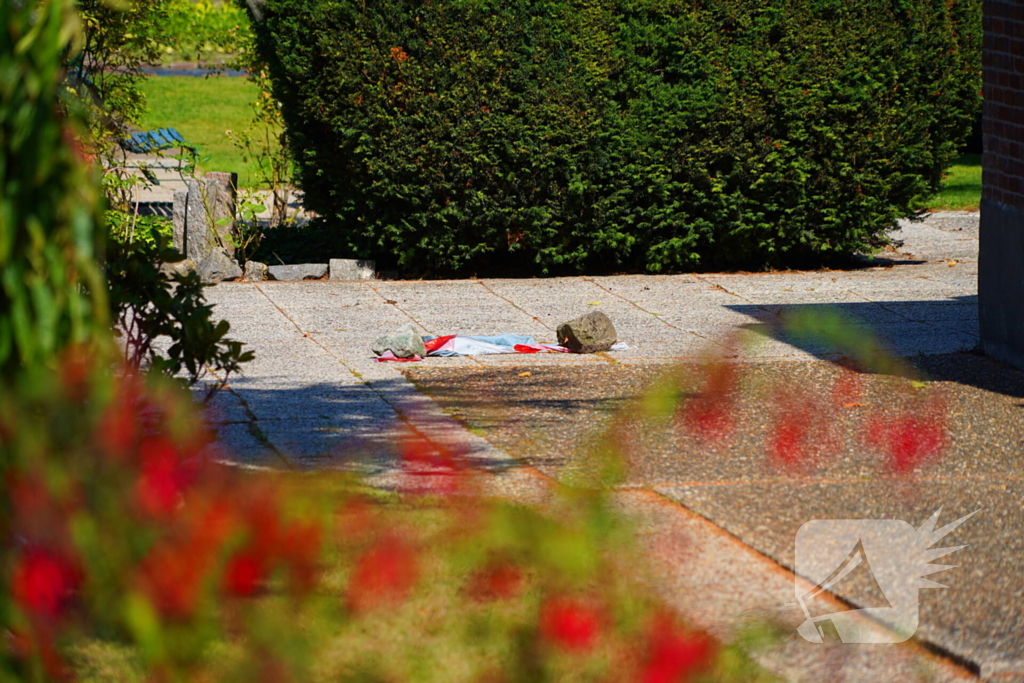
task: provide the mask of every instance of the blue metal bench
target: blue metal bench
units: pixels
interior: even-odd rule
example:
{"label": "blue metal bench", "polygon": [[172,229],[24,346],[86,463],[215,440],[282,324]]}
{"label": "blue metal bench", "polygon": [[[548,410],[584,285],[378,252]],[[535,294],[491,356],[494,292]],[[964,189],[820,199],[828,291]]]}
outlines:
{"label": "blue metal bench", "polygon": [[132,134],[126,138],[120,140],[120,145],[129,152],[138,153],[150,153],[178,147],[196,156],[197,152],[196,147],[188,144],[177,130],[173,128],[162,128],[160,129]]}

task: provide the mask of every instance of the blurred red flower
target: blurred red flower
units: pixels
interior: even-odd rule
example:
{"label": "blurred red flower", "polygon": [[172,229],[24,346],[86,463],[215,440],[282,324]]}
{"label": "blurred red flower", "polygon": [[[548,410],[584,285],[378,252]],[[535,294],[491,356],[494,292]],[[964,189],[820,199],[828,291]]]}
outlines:
{"label": "blurred red flower", "polygon": [[734,394],[738,379],[735,365],[724,360],[710,362],[704,369],[705,382],[700,393],[686,401],[683,407],[682,419],[689,430],[707,441],[721,441],[727,438],[733,431]]}
{"label": "blurred red flower", "polygon": [[69,346],[63,351],[59,360],[58,371],[62,387],[69,398],[74,401],[81,401],[87,396],[88,382],[94,366],[94,359],[91,351],[82,345],[74,344]]}
{"label": "blurred red flower", "polygon": [[293,524],[285,529],[280,550],[281,555],[288,565],[291,587],[299,593],[305,593],[315,585],[322,541],[321,527],[315,522]]}
{"label": "blurred red flower", "polygon": [[368,502],[359,497],[352,497],[344,502],[339,508],[337,513],[338,527],[338,532],[345,543],[365,540],[375,526],[376,521],[373,510]]}
{"label": "blurred red flower", "polygon": [[464,464],[460,458],[442,446],[437,445],[418,435],[414,435],[403,439],[401,446],[401,455],[405,474],[421,478],[407,488],[423,493],[450,495],[459,491],[465,478]]}
{"label": "blurred red flower", "polygon": [[768,452],[770,457],[776,464],[789,467],[803,463],[809,454],[809,438],[812,425],[812,419],[808,412],[798,409],[788,408],[782,410],[781,414],[777,417],[769,435]]}
{"label": "blurred red flower", "polygon": [[140,569],[142,582],[150,599],[164,617],[172,619],[186,619],[193,614],[198,604],[199,595],[210,564],[210,556],[191,544],[170,542],[157,545],[144,559]]}
{"label": "blurred red flower", "polygon": [[559,596],[548,600],[542,605],[540,615],[540,631],[544,638],[562,648],[575,651],[583,651],[591,649],[595,644],[600,632],[601,617],[598,611],[591,605],[574,598]]}
{"label": "blurred red flower", "polygon": [[862,375],[855,370],[847,368],[842,368],[841,373],[834,383],[832,388],[831,395],[832,402],[837,406],[843,406],[847,404],[854,404],[861,401],[863,394],[863,386]]}
{"label": "blurred red flower", "polygon": [[714,648],[711,642],[704,634],[688,632],[678,627],[671,615],[659,614],[654,617],[649,632],[649,657],[641,676],[642,683],[678,683],[689,680],[690,675],[705,668],[713,656]]}
{"label": "blurred red flower", "polygon": [[473,574],[468,585],[468,591],[471,597],[479,601],[484,601],[496,599],[509,599],[518,595],[523,589],[525,578],[522,570],[518,565],[508,562],[488,564]]}
{"label": "blurred red flower", "polygon": [[138,413],[140,400],[138,388],[132,378],[119,380],[116,386],[116,393],[114,398],[105,408],[97,427],[96,439],[103,453],[115,459],[122,459],[128,454],[138,439],[140,423]]}
{"label": "blurred red flower", "polygon": [[894,417],[876,417],[868,422],[865,441],[868,446],[883,453],[887,458],[889,467],[899,475],[913,470],[924,463],[939,457],[948,445],[947,426],[947,405],[945,397],[941,391],[933,390],[913,395],[910,405]]}
{"label": "blurred red flower", "polygon": [[18,604],[35,615],[50,618],[58,617],[63,610],[66,600],[80,584],[80,572],[67,560],[52,552],[38,548],[29,548],[22,552],[15,565],[11,584],[13,596]]}
{"label": "blurred red flower", "polygon": [[190,483],[190,473],[181,461],[176,445],[164,435],[146,437],[140,445],[141,471],[135,487],[136,501],[142,511],[151,517],[164,518],[173,513],[181,503],[184,491]]}
{"label": "blurred red flower", "polygon": [[940,455],[947,445],[946,429],[942,418],[934,415],[925,415],[918,417],[902,417],[887,419],[875,419],[868,427],[867,440],[869,444],[885,453],[893,470],[901,474],[911,471],[923,463]]}
{"label": "blurred red flower", "polygon": [[402,540],[392,536],[385,538],[369,549],[357,560],[350,579],[347,591],[347,600],[351,608],[357,611],[362,611],[379,604],[404,600],[414,585],[418,577],[418,565],[416,551]]}
{"label": "blurred red flower", "polygon": [[250,547],[230,557],[226,566],[224,576],[224,588],[227,593],[239,597],[248,597],[254,594],[265,579],[267,566],[267,558]]}
{"label": "blurred red flower", "polygon": [[269,556],[275,553],[281,541],[282,535],[282,526],[278,493],[273,488],[265,487],[251,492],[242,507],[241,515],[245,526],[252,538],[253,545],[265,554]]}
{"label": "blurred red flower", "polygon": [[206,499],[193,498],[180,515],[167,527],[168,537],[156,544],[142,561],[138,570],[139,581],[153,603],[166,618],[183,619],[190,617],[196,609],[204,581],[214,567],[215,559],[236,525],[236,517],[229,498],[211,496]]}

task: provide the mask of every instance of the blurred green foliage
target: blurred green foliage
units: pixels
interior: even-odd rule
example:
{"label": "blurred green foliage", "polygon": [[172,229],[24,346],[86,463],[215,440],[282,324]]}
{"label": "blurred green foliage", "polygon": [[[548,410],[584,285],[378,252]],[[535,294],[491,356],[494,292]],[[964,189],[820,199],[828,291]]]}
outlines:
{"label": "blurred green foliage", "polygon": [[168,0],[165,17],[162,21],[162,57],[164,61],[180,60],[199,61],[215,57],[238,54],[251,39],[250,25],[246,13],[228,0],[217,2],[209,0]]}
{"label": "blurred green foliage", "polygon": [[127,0],[120,2],[105,0],[77,0],[76,4],[82,20],[84,40],[81,51],[67,58],[67,84],[72,90],[78,103],[88,106],[92,143],[100,153],[106,152],[115,138],[123,136],[131,125],[137,123],[146,105],[138,84],[143,77],[141,67],[159,61],[164,40],[164,26],[169,0]]}
{"label": "blurred green foliage", "polygon": [[138,241],[154,247],[161,236],[166,241],[170,240],[172,233],[172,225],[170,220],[166,217],[151,215],[137,215],[111,210],[106,213],[106,222],[111,238],[118,243],[129,244]]}
{"label": "blurred green foliage", "polygon": [[318,214],[338,256],[376,257],[384,266],[398,264],[410,273],[489,272],[512,265],[518,273],[627,268],[654,271],[814,262],[880,246],[898,218],[912,214],[937,190],[980,105],[980,0],[829,0],[688,2],[637,0],[462,0],[363,2],[359,0],[267,0],[255,28],[258,55],[267,63],[275,97],[281,102],[306,207]]}
{"label": "blurred green foliage", "polygon": [[0,183],[0,377],[5,382],[21,369],[49,364],[68,344],[88,344],[104,337],[108,321],[106,288],[97,262],[103,257],[103,239],[96,229],[100,219],[97,175],[79,142],[79,108],[71,107],[61,116],[59,102],[63,55],[78,53],[82,46],[78,23],[66,1],[37,3],[3,3],[0,7]]}
{"label": "blurred green foliage", "polygon": [[171,59],[202,60],[214,57],[223,58],[247,50],[252,40],[248,19],[242,11],[229,2],[216,3],[206,0],[76,0],[84,26],[84,43],[81,51],[68,60],[68,84],[82,101],[97,109],[90,119],[94,125],[93,136],[97,144],[110,142],[106,136],[121,137],[129,126],[138,125],[147,109],[145,93],[140,85],[145,76],[141,68]]}
{"label": "blurred green foliage", "polygon": [[[242,364],[254,359],[253,351],[243,350],[243,344],[227,337],[231,325],[226,321],[213,319],[211,306],[204,301],[203,284],[196,273],[175,274],[161,264],[172,265],[182,260],[182,255],[170,246],[162,224],[158,221],[146,220],[136,227],[135,241],[111,239],[106,271],[110,289],[111,313],[116,324],[115,330],[121,339],[125,365],[135,369],[143,368],[171,377],[181,377],[188,385],[194,385],[211,371],[215,381],[207,385],[206,400],[226,384],[229,376],[238,372]],[[161,336],[169,343],[159,344]]]}

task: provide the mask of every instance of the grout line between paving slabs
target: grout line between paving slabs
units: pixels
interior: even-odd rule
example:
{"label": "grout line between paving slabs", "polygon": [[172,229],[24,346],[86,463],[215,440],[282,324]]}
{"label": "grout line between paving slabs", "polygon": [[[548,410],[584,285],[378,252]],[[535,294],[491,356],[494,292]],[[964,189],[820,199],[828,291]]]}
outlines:
{"label": "grout line between paving slabs", "polygon": [[[584,279],[609,294],[619,298],[669,327],[675,330],[692,335],[704,341],[721,347],[729,351],[736,350],[711,337],[700,334],[692,330],[685,329],[672,324],[632,300],[603,286],[589,277],[585,277]],[[720,290],[745,302],[750,305],[756,306],[770,315],[775,315],[762,306],[750,301],[744,297],[728,290],[717,284],[712,284],[702,279],[699,275],[692,274],[701,283]]]}
{"label": "grout line between paving slabs", "polygon": [[[246,417],[246,421],[227,422],[223,424],[245,424],[250,435],[268,449],[289,469],[295,471],[295,466],[288,457],[273,444],[260,427],[259,420],[252,411],[247,401],[230,386],[226,377],[220,390],[226,390],[239,402]],[[236,463],[240,466],[251,468],[264,469],[259,466]],[[215,377],[221,379],[219,375],[207,366],[208,371]]]}
{"label": "grout line between paving slabs", "polygon": [[532,315],[526,310],[518,304],[498,293],[488,286],[484,280],[478,279],[473,279],[477,284],[494,297],[504,301],[527,317],[547,328],[554,333],[555,329],[548,325],[538,317]]}
{"label": "grout line between paving slabs", "polygon": [[[690,330],[686,330],[670,323],[661,317],[656,315],[631,299],[605,287],[590,278],[583,278],[609,294],[623,300],[675,330],[688,333],[727,349],[734,350],[714,339]],[[905,315],[888,307],[881,303],[847,287],[841,287],[840,290],[863,301],[874,305],[908,322],[924,324],[938,331],[947,332],[962,332],[954,328],[944,325],[925,321],[916,321]],[[722,291],[764,311],[776,318],[777,314],[765,308],[765,304],[758,304],[735,292],[729,290],[717,283],[710,283],[699,274],[690,275],[700,282]],[[929,281],[935,280],[930,276],[918,276]],[[870,322],[862,321],[870,326]]]}

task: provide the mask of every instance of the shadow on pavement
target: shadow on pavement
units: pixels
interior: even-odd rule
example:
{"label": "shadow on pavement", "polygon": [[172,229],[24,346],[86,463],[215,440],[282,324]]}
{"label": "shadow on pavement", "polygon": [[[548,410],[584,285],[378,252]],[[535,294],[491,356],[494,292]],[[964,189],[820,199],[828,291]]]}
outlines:
{"label": "shadow on pavement", "polygon": [[[751,344],[755,352],[762,340],[768,339],[790,345],[820,358],[865,371],[899,375],[910,365],[930,380],[953,382],[1016,398],[1024,398],[1024,373],[978,352],[976,296],[962,296],[952,300],[903,302],[803,304],[769,306],[731,305],[729,309],[752,316],[767,310],[774,314],[774,322],[749,324],[743,327],[754,334]],[[902,359],[906,364],[883,361],[888,357]]]}
{"label": "shadow on pavement", "polygon": [[[415,404],[409,401],[415,391],[408,383],[399,378],[375,381],[372,389],[366,385],[339,385],[302,377],[265,375],[257,378],[232,377],[231,389],[219,392],[209,404],[208,420],[215,430],[225,459],[240,463],[300,469],[344,469],[370,475],[391,471],[399,467],[409,439],[419,433],[396,413],[395,406],[401,406],[405,415],[414,417],[417,427],[434,425],[430,418],[417,416]],[[487,469],[508,467],[508,461],[497,462],[470,444],[452,444],[446,455],[467,460],[467,466]]]}

